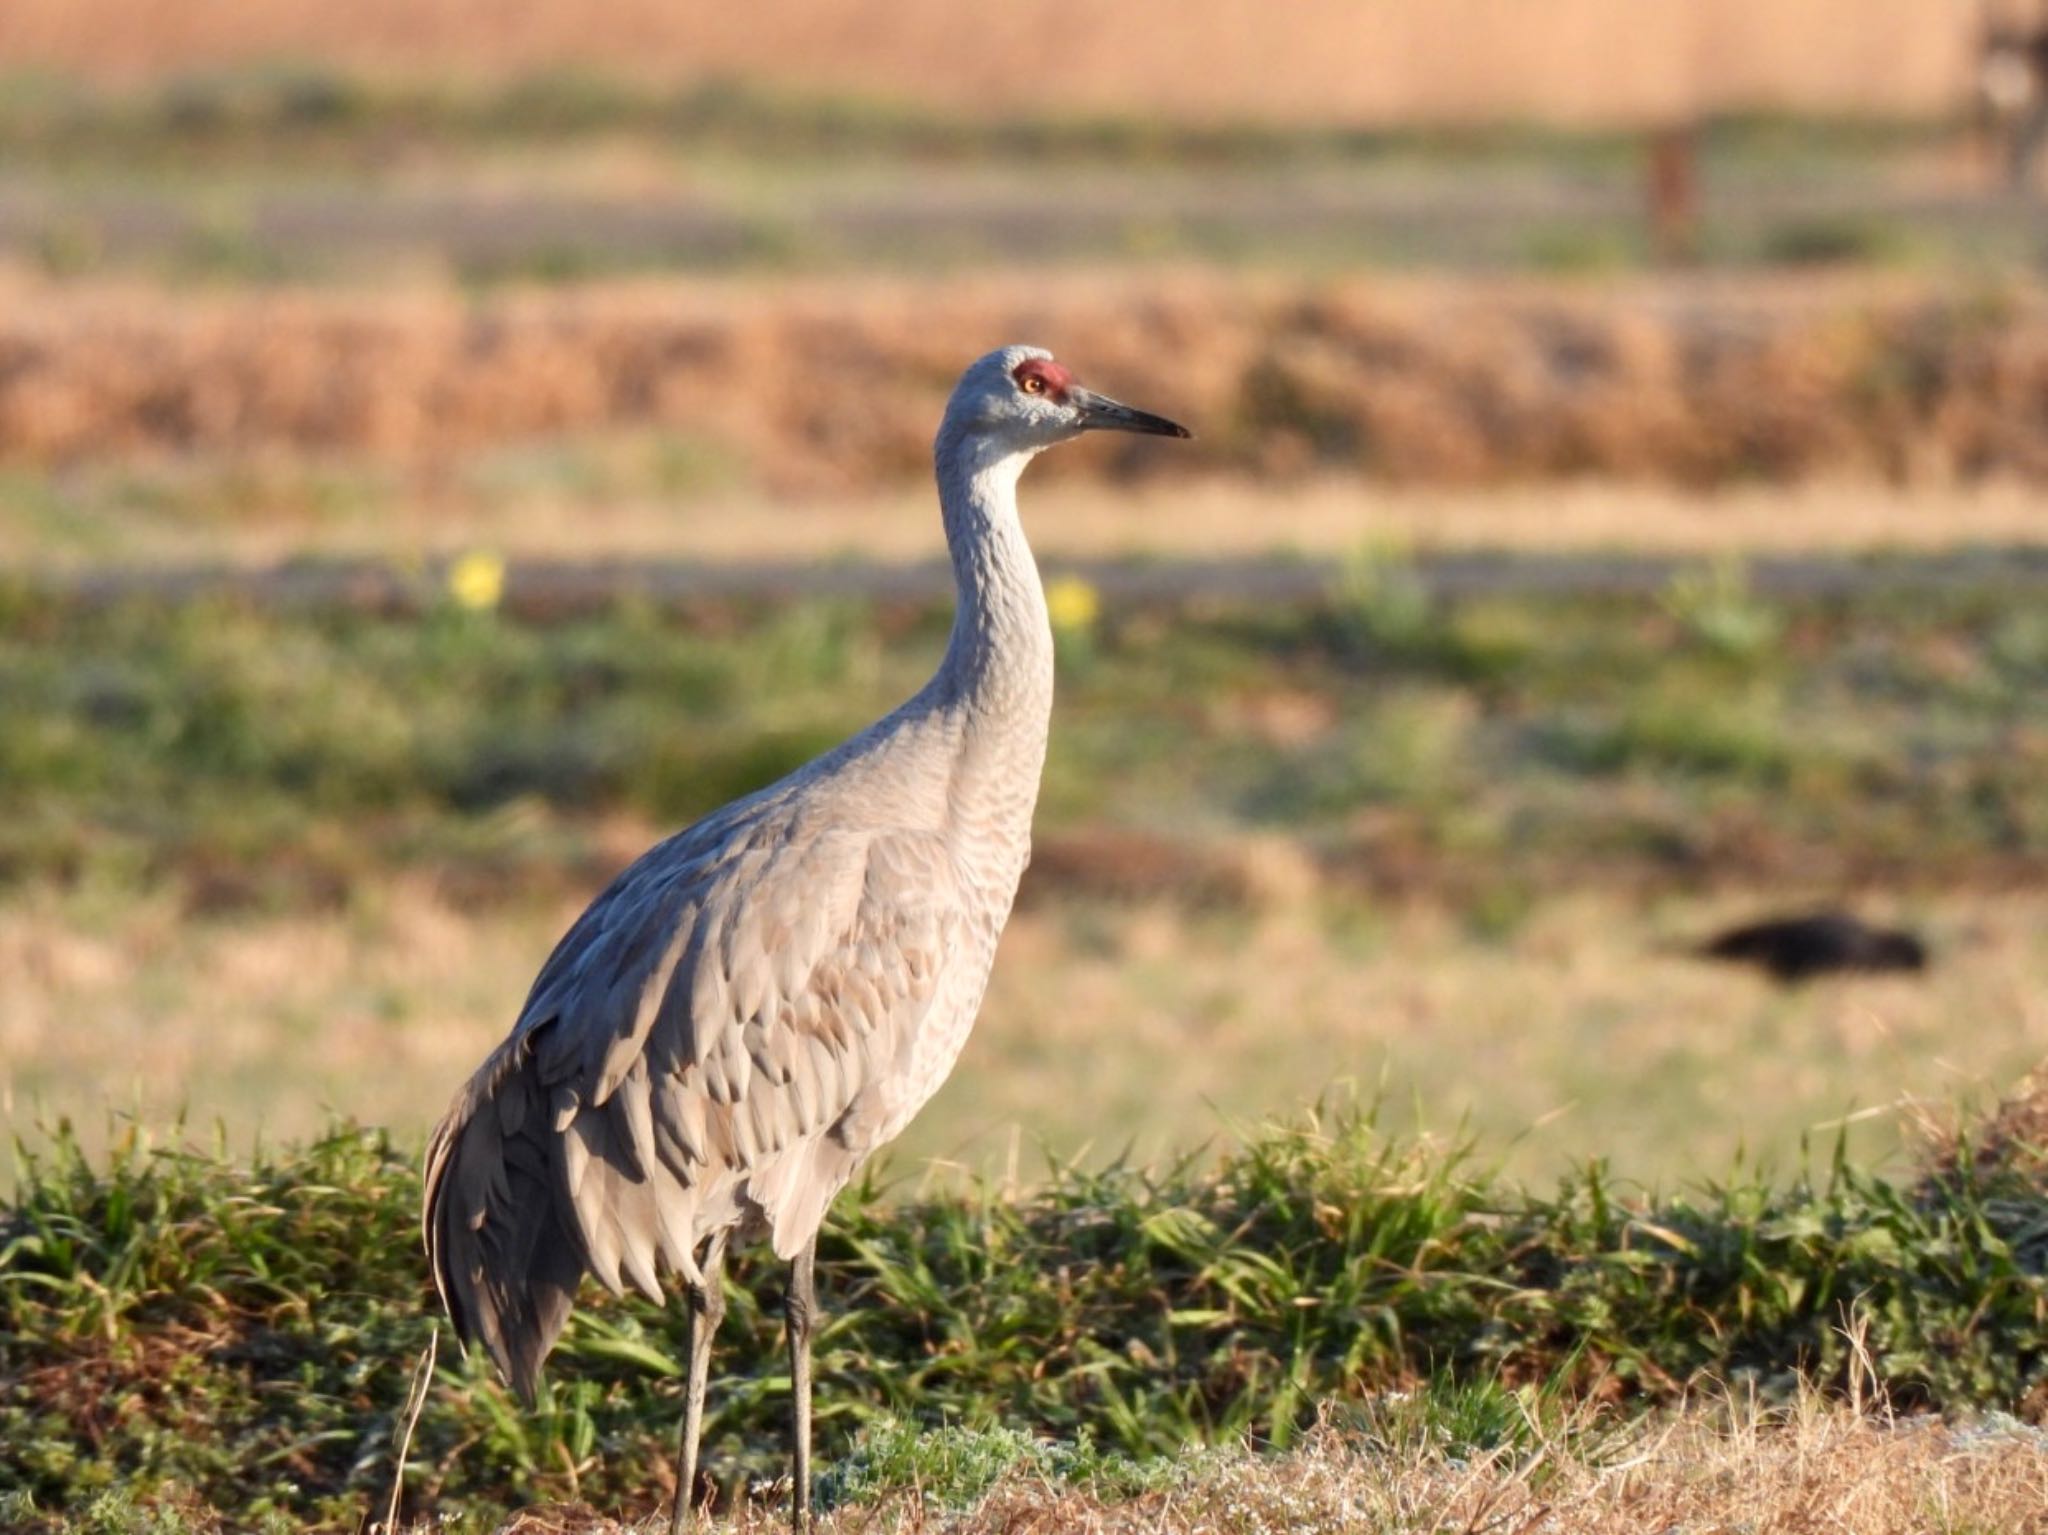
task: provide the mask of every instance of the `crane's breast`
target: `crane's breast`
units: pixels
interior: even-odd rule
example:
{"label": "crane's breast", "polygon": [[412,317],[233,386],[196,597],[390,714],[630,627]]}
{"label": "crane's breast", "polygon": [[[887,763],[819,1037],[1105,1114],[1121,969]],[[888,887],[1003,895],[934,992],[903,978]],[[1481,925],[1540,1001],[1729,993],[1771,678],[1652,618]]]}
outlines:
{"label": "crane's breast", "polygon": [[924,1091],[930,1051],[920,1048],[927,1017],[961,954],[962,894],[949,851],[937,836],[904,831],[824,830],[812,835],[786,822],[709,851],[680,844],[621,878],[559,945],[520,1024],[542,1089],[559,1188],[593,1269],[605,1283],[650,1287],[656,1257],[689,1274],[696,1242],[711,1230],[760,1215],[779,1245],[818,1217],[907,1095]]}

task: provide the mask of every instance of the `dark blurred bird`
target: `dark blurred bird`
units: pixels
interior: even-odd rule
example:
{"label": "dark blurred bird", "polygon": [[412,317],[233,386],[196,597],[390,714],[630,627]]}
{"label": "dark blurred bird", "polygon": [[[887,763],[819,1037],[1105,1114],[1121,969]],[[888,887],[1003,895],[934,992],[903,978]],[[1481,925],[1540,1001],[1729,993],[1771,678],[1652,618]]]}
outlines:
{"label": "dark blurred bird", "polygon": [[1701,957],[1751,964],[1769,972],[1780,983],[1791,985],[1834,972],[1922,971],[1930,960],[1924,942],[1905,930],[1874,927],[1842,910],[1824,910],[1802,915],[1764,919],[1727,930],[1701,944],[1694,952]]}

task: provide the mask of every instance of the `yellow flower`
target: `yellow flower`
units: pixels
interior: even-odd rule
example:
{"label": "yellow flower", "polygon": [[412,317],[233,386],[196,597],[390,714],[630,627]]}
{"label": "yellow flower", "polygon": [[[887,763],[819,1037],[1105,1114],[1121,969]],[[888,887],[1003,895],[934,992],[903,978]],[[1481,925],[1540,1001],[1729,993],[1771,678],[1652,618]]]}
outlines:
{"label": "yellow flower", "polygon": [[473,611],[488,611],[496,608],[503,596],[506,573],[505,561],[498,555],[482,551],[472,551],[459,557],[449,569],[447,581],[449,594],[458,606]]}
{"label": "yellow flower", "polygon": [[1099,593],[1091,583],[1077,576],[1064,576],[1052,582],[1046,593],[1048,611],[1052,627],[1061,632],[1084,632],[1093,628],[1100,611]]}

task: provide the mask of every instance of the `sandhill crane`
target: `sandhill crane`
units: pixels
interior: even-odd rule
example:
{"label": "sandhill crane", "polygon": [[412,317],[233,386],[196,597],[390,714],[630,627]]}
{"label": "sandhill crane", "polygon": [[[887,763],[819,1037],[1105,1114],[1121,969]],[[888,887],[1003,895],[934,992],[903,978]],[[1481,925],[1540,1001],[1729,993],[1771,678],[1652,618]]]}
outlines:
{"label": "sandhill crane", "polygon": [[972,1025],[1028,853],[1053,693],[1053,645],[1044,596],[1015,504],[1019,474],[1038,452],[1096,428],[1186,438],[1184,427],[1085,390],[1044,350],[1013,345],[975,361],[951,395],[934,447],[943,522],[957,584],[957,610],[945,655],[930,683],[891,715],[777,783],[722,808],[644,854],[595,899],[544,963],[512,1032],[457,1094],[426,1153],[423,1235],[438,1291],[462,1340],[479,1344],[527,1402],[587,1270],[616,1295],[628,1284],[660,1303],[662,1267],[681,1279],[688,1301],[688,1373],[672,1528],[689,1520],[711,1342],[722,1315],[721,1269],[729,1242],[764,1237],[790,1266],[785,1306],[793,1388],[792,1524],[809,1528],[810,1355],[816,1234],[829,1205],[867,1155],[899,1133],[948,1075]]}

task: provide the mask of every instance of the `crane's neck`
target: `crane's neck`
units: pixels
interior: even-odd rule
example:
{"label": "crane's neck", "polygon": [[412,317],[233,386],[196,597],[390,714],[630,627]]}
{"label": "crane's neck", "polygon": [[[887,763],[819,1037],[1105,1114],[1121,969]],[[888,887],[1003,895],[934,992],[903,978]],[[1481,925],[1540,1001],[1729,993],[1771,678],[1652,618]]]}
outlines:
{"label": "crane's neck", "polygon": [[935,454],[943,519],[958,590],[958,605],[947,654],[934,683],[942,706],[955,714],[962,732],[953,794],[962,807],[1005,823],[1021,836],[1026,833],[1042,767],[1053,692],[1053,642],[1040,575],[1017,515],[1017,482],[1032,453],[998,450],[981,435],[942,433]]}
{"label": "crane's neck", "polygon": [[1018,516],[1016,484],[1032,453],[995,450],[978,436],[942,436],[936,454],[942,516],[959,596],[950,643],[940,674],[949,697],[980,723],[1044,727],[1050,708],[1053,673],[1053,644],[1042,583]]}

